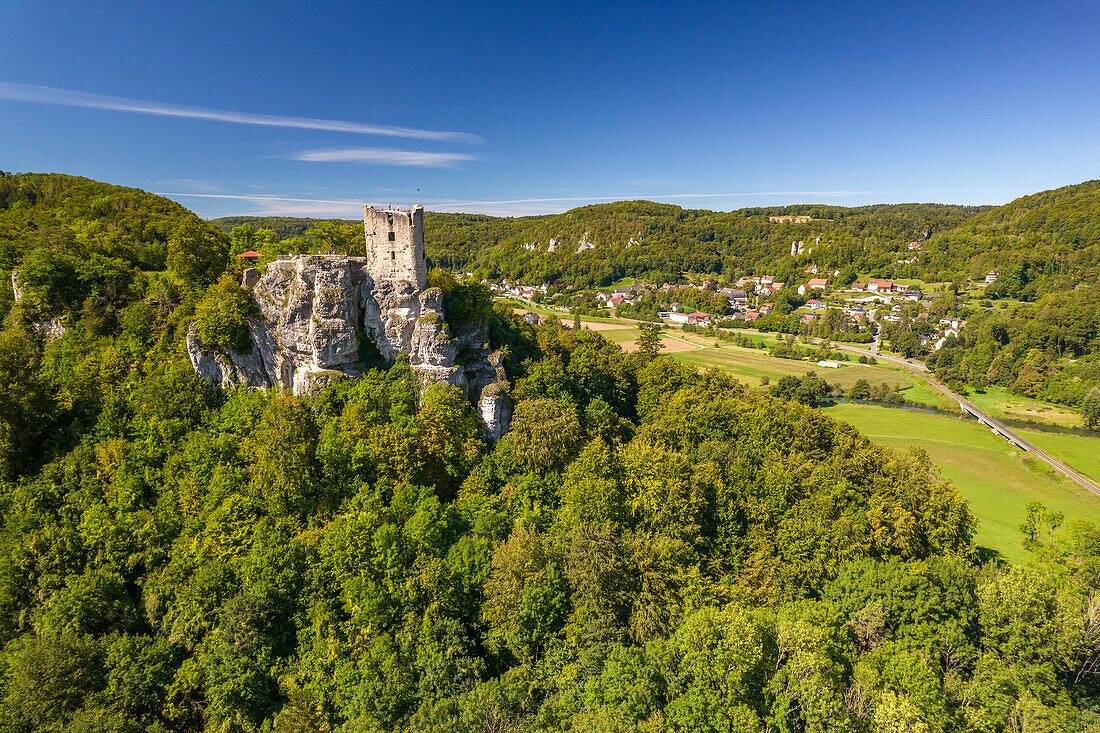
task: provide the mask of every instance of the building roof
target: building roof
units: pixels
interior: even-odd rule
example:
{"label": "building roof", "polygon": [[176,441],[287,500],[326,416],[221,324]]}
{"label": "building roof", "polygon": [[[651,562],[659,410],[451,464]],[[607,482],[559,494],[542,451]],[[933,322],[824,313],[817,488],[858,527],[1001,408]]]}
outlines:
{"label": "building roof", "polygon": [[258,258],[263,256],[262,254],[254,251],[249,250],[235,256],[241,258]]}

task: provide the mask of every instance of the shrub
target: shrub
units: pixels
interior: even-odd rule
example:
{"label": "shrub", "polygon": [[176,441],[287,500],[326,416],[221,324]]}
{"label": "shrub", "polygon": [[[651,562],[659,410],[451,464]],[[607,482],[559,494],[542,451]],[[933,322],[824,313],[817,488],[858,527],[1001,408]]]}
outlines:
{"label": "shrub", "polygon": [[248,329],[248,320],[256,311],[256,306],[251,293],[240,286],[231,274],[225,273],[210,288],[196,307],[196,328],[199,339],[205,345],[220,348],[228,348],[237,351],[247,351],[252,347]]}

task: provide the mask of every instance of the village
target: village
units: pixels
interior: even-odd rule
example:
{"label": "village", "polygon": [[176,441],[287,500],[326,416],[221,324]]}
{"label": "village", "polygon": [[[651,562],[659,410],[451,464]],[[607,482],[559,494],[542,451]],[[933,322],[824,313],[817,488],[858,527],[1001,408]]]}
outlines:
{"label": "village", "polygon": [[[840,273],[811,265],[790,285],[773,275],[743,275],[728,287],[711,281],[689,284],[653,283],[642,281],[587,293],[575,292],[571,286],[561,289],[545,283],[536,285],[482,280],[498,296],[515,298],[568,314],[599,315],[658,322],[674,326],[729,328],[823,336],[871,344],[872,351],[877,351],[883,329],[904,322],[917,334],[920,351],[929,352],[942,348],[950,339],[958,339],[966,321],[954,308],[935,307],[943,292],[942,283],[936,291],[925,292],[918,283],[869,278],[833,287],[829,280]],[[691,291],[710,294],[710,305],[705,309],[686,305]],[[994,269],[970,286],[981,289],[997,280],[999,272]],[[523,315],[531,323],[545,322],[546,317],[529,311]],[[582,308],[585,302],[596,306],[596,310]],[[817,324],[829,324],[823,331]],[[909,248],[920,248],[916,241]],[[795,328],[791,317],[798,318]]]}

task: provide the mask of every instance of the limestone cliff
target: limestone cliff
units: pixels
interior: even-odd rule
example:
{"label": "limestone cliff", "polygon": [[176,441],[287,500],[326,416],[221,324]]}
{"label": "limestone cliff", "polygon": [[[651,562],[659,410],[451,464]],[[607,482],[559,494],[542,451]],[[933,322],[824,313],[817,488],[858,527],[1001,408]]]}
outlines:
{"label": "limestone cliff", "polygon": [[[48,319],[30,320],[29,325],[35,332],[43,335],[48,342],[60,338],[65,335],[67,328],[66,323],[68,319],[65,315],[57,315]],[[15,303],[19,303],[24,295],[24,288],[19,276],[19,270],[13,270],[11,274],[11,285]]]}
{"label": "limestone cliff", "polygon": [[[459,386],[476,407],[490,437],[497,440],[507,428],[511,407],[500,353],[490,353],[483,324],[468,324],[458,336],[451,334],[444,316],[443,292],[436,288],[419,289],[414,281],[374,281],[365,258],[332,255],[316,256],[302,255],[271,262],[264,270],[246,269],[241,284],[251,290],[261,315],[251,320],[249,327],[253,349],[248,353],[215,350],[201,344],[193,327],[187,336],[187,348],[193,367],[211,385],[278,386],[301,394],[317,390],[334,378],[355,377],[363,341],[374,342],[383,359],[390,363],[400,354],[408,354],[412,368],[427,381]],[[455,362],[460,351],[478,356],[461,365]]]}

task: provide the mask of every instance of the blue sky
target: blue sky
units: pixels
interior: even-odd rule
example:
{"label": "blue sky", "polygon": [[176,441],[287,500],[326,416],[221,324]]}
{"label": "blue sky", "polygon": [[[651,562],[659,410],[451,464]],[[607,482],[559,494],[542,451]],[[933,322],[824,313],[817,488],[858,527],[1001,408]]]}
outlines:
{"label": "blue sky", "polygon": [[0,4],[0,162],[2,170],[66,172],[167,194],[206,217],[236,214],[355,216],[362,202],[409,203],[419,197],[429,208],[513,215],[559,211],[592,202],[640,198],[720,210],[800,202],[861,203],[917,201],[1000,204],[1020,195],[1100,177],[1100,13],[1097,2],[654,3],[438,3],[137,2],[89,3],[39,1]]}

